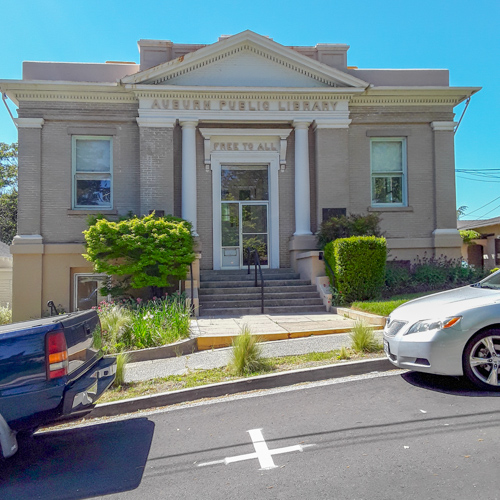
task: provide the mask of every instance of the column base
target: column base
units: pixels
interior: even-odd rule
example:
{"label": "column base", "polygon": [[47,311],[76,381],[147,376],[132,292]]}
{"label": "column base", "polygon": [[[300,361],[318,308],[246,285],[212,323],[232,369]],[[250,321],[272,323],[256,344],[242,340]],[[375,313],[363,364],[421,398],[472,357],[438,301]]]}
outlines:
{"label": "column base", "polygon": [[310,251],[315,251],[318,249],[317,240],[317,236],[310,234],[312,235],[295,235],[291,237],[289,242],[290,260],[292,268],[297,272],[299,272],[297,259],[299,254]]}

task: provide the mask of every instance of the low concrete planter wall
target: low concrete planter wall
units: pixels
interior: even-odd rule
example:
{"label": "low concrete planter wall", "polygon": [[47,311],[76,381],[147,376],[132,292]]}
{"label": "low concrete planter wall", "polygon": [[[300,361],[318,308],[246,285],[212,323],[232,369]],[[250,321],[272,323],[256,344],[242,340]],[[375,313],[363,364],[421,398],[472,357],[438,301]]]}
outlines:
{"label": "low concrete planter wall", "polygon": [[337,307],[333,309],[336,314],[350,318],[350,319],[363,321],[368,324],[376,327],[383,328],[386,322],[386,317],[376,315],[361,311],[355,310],[348,308]]}
{"label": "low concrete planter wall", "polygon": [[196,338],[185,339],[174,344],[153,348],[149,348],[133,351],[128,351],[129,357],[129,362],[139,362],[167,358],[190,354],[198,350]]}

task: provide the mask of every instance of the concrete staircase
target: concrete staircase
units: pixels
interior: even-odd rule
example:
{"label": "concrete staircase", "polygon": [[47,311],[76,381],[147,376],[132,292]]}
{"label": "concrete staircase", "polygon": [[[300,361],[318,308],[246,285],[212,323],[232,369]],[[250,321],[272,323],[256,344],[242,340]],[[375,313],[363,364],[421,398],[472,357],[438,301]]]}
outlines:
{"label": "concrete staircase", "polygon": [[[200,316],[241,315],[261,314],[261,298],[260,275],[258,275],[258,286],[254,287],[254,272],[252,268],[250,276],[246,270],[216,271],[201,271],[199,294]],[[264,281],[264,314],[324,312],[326,309],[315,286],[308,281],[300,279],[300,275],[291,269],[263,269]]]}

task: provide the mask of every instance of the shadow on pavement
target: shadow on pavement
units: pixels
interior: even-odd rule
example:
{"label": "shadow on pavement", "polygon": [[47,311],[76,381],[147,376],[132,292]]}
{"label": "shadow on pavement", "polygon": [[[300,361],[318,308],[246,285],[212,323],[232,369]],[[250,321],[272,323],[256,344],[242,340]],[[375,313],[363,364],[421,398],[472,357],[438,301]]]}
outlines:
{"label": "shadow on pavement", "polygon": [[473,397],[500,397],[500,392],[481,390],[476,387],[463,377],[459,377],[443,376],[425,373],[413,372],[408,372],[401,375],[404,380],[412,385],[437,392],[460,396]]}
{"label": "shadow on pavement", "polygon": [[141,482],[154,432],[154,423],[144,417],[116,422],[99,424],[86,427],[38,434],[20,441],[18,453],[11,458],[0,463],[0,496],[1,500],[14,499],[40,499],[44,500],[79,499],[127,491],[137,488]]}

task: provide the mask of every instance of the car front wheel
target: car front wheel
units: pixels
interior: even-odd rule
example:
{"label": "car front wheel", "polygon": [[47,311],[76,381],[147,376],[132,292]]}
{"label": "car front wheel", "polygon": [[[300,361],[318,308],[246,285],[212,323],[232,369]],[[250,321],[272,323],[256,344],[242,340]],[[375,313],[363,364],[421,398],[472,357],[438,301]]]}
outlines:
{"label": "car front wheel", "polygon": [[500,329],[490,329],[476,334],[469,340],[464,351],[463,358],[463,369],[466,376],[473,384],[482,389],[500,391]]}

